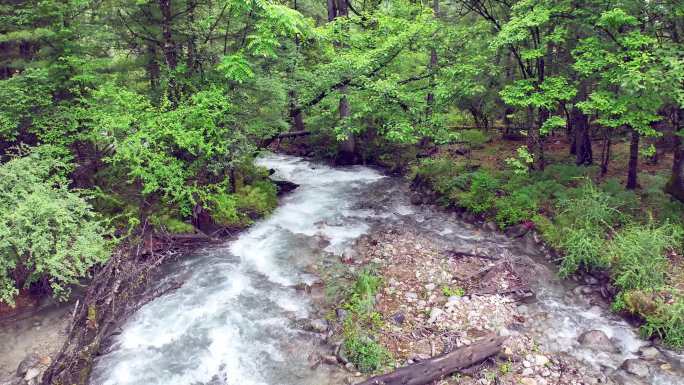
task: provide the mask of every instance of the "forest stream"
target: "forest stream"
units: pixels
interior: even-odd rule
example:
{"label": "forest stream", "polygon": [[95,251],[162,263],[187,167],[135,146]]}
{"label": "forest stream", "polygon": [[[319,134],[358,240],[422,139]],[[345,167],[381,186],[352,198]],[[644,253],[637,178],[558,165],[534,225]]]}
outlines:
{"label": "forest stream", "polygon": [[[297,284],[313,282],[318,278],[304,271],[322,255],[335,259],[357,239],[379,225],[391,222],[405,226],[450,249],[477,250],[504,258],[517,258],[534,279],[530,284],[536,299],[516,306],[528,318],[523,327],[503,333],[530,333],[545,351],[566,353],[586,366],[587,376],[600,371],[607,377],[618,378],[623,372],[618,369],[625,359],[633,357],[647,342],[639,338],[637,330],[604,307],[593,306],[572,290],[577,283],[561,281],[540,248],[522,239],[513,239],[499,233],[478,229],[446,212],[429,207],[410,205],[407,183],[366,167],[334,168],[293,156],[267,155],[257,160],[259,165],[275,170],[273,178],[297,183],[299,187],[281,199],[280,205],[274,213],[234,239],[219,246],[209,246],[166,267],[168,279],[184,278],[185,283],[181,288],[146,305],[124,325],[108,353],[98,359],[91,380],[96,385],[156,384],[171,385],[202,384],[259,385],[310,385],[343,384],[344,372],[335,366],[319,365],[312,369],[307,357],[319,350],[320,340],[295,325],[292,319],[306,319],[317,310],[306,292],[295,290]],[[648,382],[654,385],[675,385],[684,377],[683,357],[665,350],[661,352],[670,369],[661,371],[659,363],[649,366]],[[580,335],[591,330],[602,330],[617,347],[614,352],[598,352],[584,348],[577,342]]]}

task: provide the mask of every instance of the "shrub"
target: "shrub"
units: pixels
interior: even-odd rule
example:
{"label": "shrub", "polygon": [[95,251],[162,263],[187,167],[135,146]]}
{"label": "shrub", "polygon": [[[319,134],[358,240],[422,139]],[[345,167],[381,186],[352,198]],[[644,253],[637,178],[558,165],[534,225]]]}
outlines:
{"label": "shrub", "polygon": [[619,209],[621,205],[620,200],[616,201],[611,195],[600,190],[591,181],[588,181],[569,193],[569,198],[560,200],[558,207],[560,210],[557,220],[562,226],[569,227],[580,227],[589,228],[602,233],[625,221]]}
{"label": "shrub", "polygon": [[682,241],[682,229],[678,226],[667,223],[658,226],[652,223],[646,225],[632,224],[617,232],[613,238],[608,244],[608,253],[614,262],[613,272],[615,284],[623,290],[640,289],[655,289],[662,288],[666,282],[666,276],[669,263],[665,255],[666,252],[680,246]]}
{"label": "shrub", "polygon": [[268,180],[261,180],[245,186],[238,191],[236,205],[239,210],[252,218],[252,219],[266,215],[273,211],[277,205],[277,190],[275,185]]}
{"label": "shrub", "polygon": [[153,225],[157,228],[165,231],[169,233],[176,234],[191,233],[195,230],[194,226],[181,220],[181,219],[167,213],[159,213],[150,216],[149,221]]}
{"label": "shrub", "polygon": [[496,193],[501,183],[501,181],[488,172],[484,170],[479,170],[471,173],[470,185],[467,191],[457,194],[457,197],[460,205],[475,213],[484,213],[491,210],[494,206],[496,197]]}
{"label": "shrub", "polygon": [[91,267],[108,259],[112,243],[106,240],[108,230],[98,218],[81,193],[68,190],[66,179],[59,173],[69,168],[64,162],[51,156],[49,148],[39,148],[22,157],[17,157],[0,166],[0,301],[12,304],[18,289],[40,281],[48,282],[56,298],[65,299],[69,292],[69,286],[78,283],[79,279],[87,275]]}
{"label": "shrub", "polygon": [[537,210],[537,205],[534,197],[530,193],[530,189],[524,189],[516,191],[509,195],[503,196],[496,200],[495,205],[497,212],[495,218],[498,225],[503,228],[531,219]]}
{"label": "shrub", "polygon": [[212,214],[213,219],[218,223],[224,226],[238,226],[242,224],[241,218],[237,209],[237,200],[235,195],[223,192],[222,192],[209,196],[206,203],[209,210]]}
{"label": "shrub", "polygon": [[563,230],[563,237],[560,242],[560,248],[564,251],[564,255],[559,272],[562,277],[566,277],[572,274],[581,268],[588,270],[595,268],[607,268],[610,264],[610,259],[603,253],[605,243],[602,233],[591,227],[574,227]]}
{"label": "shrub", "polygon": [[463,165],[448,158],[435,158],[437,159],[426,158],[421,161],[419,165],[413,168],[410,176],[415,182],[427,184],[440,195],[448,197],[454,194],[457,189],[464,189],[467,183],[467,174]]}
{"label": "shrub", "polygon": [[351,321],[345,321],[344,336],[344,349],[350,361],[355,364],[359,371],[364,372],[373,372],[388,364],[391,360],[391,356],[387,349],[374,340],[363,334]]}
{"label": "shrub", "polygon": [[641,328],[642,335],[646,337],[656,336],[663,339],[666,344],[676,348],[684,348],[684,299],[678,296],[672,304],[665,304],[662,300],[658,302],[656,310],[645,317],[645,323]]}
{"label": "shrub", "polygon": [[379,314],[373,311],[375,296],[381,285],[381,279],[368,271],[363,271],[358,274],[355,283],[343,307],[349,311],[350,315],[345,319],[343,327],[344,341],[344,349],[350,361],[355,364],[361,372],[372,372],[389,363],[391,359],[391,355],[385,348],[372,338],[372,334],[382,321]]}
{"label": "shrub", "polygon": [[486,133],[481,130],[477,129],[466,129],[457,132],[457,136],[460,142],[464,143],[471,148],[476,149],[483,148],[484,144],[490,141],[490,137]]}

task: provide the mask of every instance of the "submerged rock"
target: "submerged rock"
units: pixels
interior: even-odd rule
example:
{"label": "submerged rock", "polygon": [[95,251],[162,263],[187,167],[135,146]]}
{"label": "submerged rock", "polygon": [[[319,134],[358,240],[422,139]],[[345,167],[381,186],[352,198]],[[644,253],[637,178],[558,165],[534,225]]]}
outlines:
{"label": "submerged rock", "polygon": [[584,347],[595,350],[610,352],[616,352],[617,350],[615,346],[604,332],[599,330],[592,330],[584,333],[578,338],[579,343]]}

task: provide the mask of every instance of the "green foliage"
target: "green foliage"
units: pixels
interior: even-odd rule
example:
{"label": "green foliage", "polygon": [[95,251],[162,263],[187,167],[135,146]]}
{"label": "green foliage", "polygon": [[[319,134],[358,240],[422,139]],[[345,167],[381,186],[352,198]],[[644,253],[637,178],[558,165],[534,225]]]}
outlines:
{"label": "green foliage", "polygon": [[652,222],[647,224],[631,224],[617,232],[608,243],[606,252],[613,261],[612,273],[616,286],[623,290],[642,289],[661,289],[666,283],[666,276],[669,264],[665,252],[681,249],[684,231],[681,227],[667,223],[658,226]]}
{"label": "green foliage", "polygon": [[48,281],[56,298],[65,299],[69,292],[69,286],[78,283],[81,278],[87,276],[91,266],[107,261],[111,248],[111,242],[106,239],[107,229],[95,214],[80,192],[69,190],[64,175],[69,166],[53,156],[53,149],[43,146],[23,156],[14,158],[0,166],[0,300],[12,304],[18,288],[25,287],[40,280]]}
{"label": "green foliage", "polygon": [[443,285],[441,290],[444,296],[449,297],[455,296],[460,297],[461,297],[465,294],[465,290],[461,287],[452,287],[447,285]]}
{"label": "green foliage", "polygon": [[361,372],[371,372],[379,369],[391,362],[391,354],[373,338],[373,331],[382,322],[378,313],[373,311],[375,296],[381,285],[381,279],[368,271],[363,271],[358,274],[355,283],[343,306],[350,313],[343,323],[344,350],[350,360]]}
{"label": "green foliage", "polygon": [[582,267],[586,269],[599,268],[607,268],[610,264],[610,259],[604,252],[605,243],[604,236],[625,220],[624,219],[615,202],[610,195],[600,190],[592,182],[588,181],[574,191],[573,196],[559,202],[560,213],[556,217],[556,222],[563,237],[559,243],[560,249],[564,252],[564,257],[561,263],[561,276],[568,276]]}
{"label": "green foliage", "polygon": [[475,213],[485,213],[494,208],[497,192],[500,186],[501,181],[487,171],[483,170],[474,171],[470,176],[469,190],[457,194],[459,204],[471,211]]}
{"label": "green foliage", "polygon": [[531,193],[529,188],[519,190],[515,191],[510,194],[498,198],[495,203],[496,214],[495,219],[500,228],[504,228],[531,219],[538,209],[535,197]]}
{"label": "green foliage", "polygon": [[193,233],[195,230],[194,226],[181,220],[181,219],[174,217],[170,214],[166,213],[159,214],[154,214],[149,217],[149,222],[156,228],[167,232],[172,234],[176,234]]}
{"label": "green foliage", "polygon": [[355,328],[351,322],[345,322],[344,333],[344,349],[350,361],[362,372],[373,372],[387,365],[391,360],[391,355],[384,347],[374,340],[366,336],[361,332]]}
{"label": "green foliage", "polygon": [[680,349],[684,346],[684,298],[678,296],[673,303],[665,304],[662,300],[658,302],[655,311],[645,316],[645,323],[641,328],[642,334],[646,337],[656,336],[663,339],[666,344],[672,347]]}

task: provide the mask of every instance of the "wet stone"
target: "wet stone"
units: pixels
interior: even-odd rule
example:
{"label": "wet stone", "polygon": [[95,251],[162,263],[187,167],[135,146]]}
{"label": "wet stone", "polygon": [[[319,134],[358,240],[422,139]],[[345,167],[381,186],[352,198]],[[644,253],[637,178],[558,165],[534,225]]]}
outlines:
{"label": "wet stone", "polygon": [[622,363],[621,368],[625,370],[626,372],[634,375],[640,377],[645,377],[649,375],[649,369],[648,364],[644,361],[640,359],[627,359]]}
{"label": "wet stone", "polygon": [[579,342],[583,347],[595,350],[611,352],[618,351],[614,345],[610,340],[608,336],[602,331],[598,330],[592,330],[582,334],[578,339]]}
{"label": "wet stone", "polygon": [[32,368],[40,364],[40,357],[34,354],[30,354],[25,358],[21,361],[17,368],[16,372],[17,376],[22,377]]}

